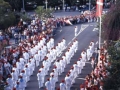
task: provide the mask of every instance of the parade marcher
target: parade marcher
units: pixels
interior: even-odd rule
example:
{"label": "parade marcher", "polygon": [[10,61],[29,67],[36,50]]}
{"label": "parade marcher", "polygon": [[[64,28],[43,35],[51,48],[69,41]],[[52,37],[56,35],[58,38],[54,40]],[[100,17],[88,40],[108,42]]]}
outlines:
{"label": "parade marcher", "polygon": [[63,81],[60,83],[60,90],[66,90],[65,80],[61,80]]}
{"label": "parade marcher", "polygon": [[26,70],[22,70],[20,74],[20,77],[21,75],[24,81],[24,86],[26,87],[27,86],[26,82],[27,84],[26,76],[27,78],[25,71]]}
{"label": "parade marcher", "polygon": [[78,49],[78,40],[76,39],[74,40],[75,46],[75,53]]}
{"label": "parade marcher", "polygon": [[50,41],[50,45],[52,49],[54,46],[54,40],[51,36]]}
{"label": "parade marcher", "polygon": [[19,76],[19,80],[18,80],[20,85],[20,89],[23,90],[25,90],[25,81],[22,76]]}
{"label": "parade marcher", "polygon": [[19,60],[16,62],[17,69],[18,67],[18,71],[20,74],[21,70],[21,66],[22,66]]}
{"label": "parade marcher", "polygon": [[66,90],[70,90],[71,85],[71,81],[69,75],[67,74],[65,78]]}
{"label": "parade marcher", "polygon": [[55,90],[55,79],[53,74],[50,78],[51,88],[51,90]]}
{"label": "parade marcher", "polygon": [[38,51],[39,59],[41,62],[43,58],[42,54],[42,51],[40,47]]}
{"label": "parade marcher", "polygon": [[77,36],[78,28],[76,25],[74,31],[75,29],[75,38]]}
{"label": "parade marcher", "polygon": [[12,89],[14,85],[13,80],[11,75],[9,75],[6,81],[10,87]]}
{"label": "parade marcher", "polygon": [[75,83],[74,72],[74,67],[71,67],[70,71],[69,72],[70,74],[69,75],[71,80],[71,84],[74,84]]}
{"label": "parade marcher", "polygon": [[29,57],[30,57],[28,52],[24,50],[23,54],[24,60],[25,58],[25,63],[28,63]]}
{"label": "parade marcher", "polygon": [[14,87],[14,89],[19,90],[20,90],[20,85],[18,81],[17,81]]}
{"label": "parade marcher", "polygon": [[41,71],[41,72],[42,84],[44,83],[45,75],[45,70],[43,65],[39,70]]}
{"label": "parade marcher", "polygon": [[79,68],[77,64],[77,62],[73,64],[74,70],[74,77],[76,78],[78,76]]}
{"label": "parade marcher", "polygon": [[18,76],[16,72],[14,71],[16,70],[12,70],[11,76],[12,74],[13,83],[15,84],[18,79]]}
{"label": "parade marcher", "polygon": [[49,77],[45,83],[45,86],[47,90],[51,90],[51,85]]}
{"label": "parade marcher", "polygon": [[65,65],[65,60],[64,62],[63,58],[61,58],[60,63],[61,73],[65,72],[64,71]]}
{"label": "parade marcher", "polygon": [[57,68],[56,68],[58,72],[58,76],[59,74],[60,76],[61,72],[60,60],[57,60],[57,62],[55,64]]}
{"label": "parade marcher", "polygon": [[43,87],[42,79],[43,77],[42,72],[39,70],[37,74],[37,77],[39,88]]}
{"label": "parade marcher", "polygon": [[6,81],[4,90],[11,90],[11,88],[7,82]]}
{"label": "parade marcher", "polygon": [[87,50],[86,49],[87,55],[87,60],[89,61],[91,56],[91,52],[89,46]]}
{"label": "parade marcher", "polygon": [[53,70],[54,72],[55,82],[58,82],[58,74],[57,67],[55,65]]}
{"label": "parade marcher", "polygon": [[23,66],[25,65],[25,61],[23,57],[24,56],[20,56],[19,61],[20,59],[21,67],[21,71],[24,67]]}
{"label": "parade marcher", "polygon": [[40,62],[39,57],[40,59],[38,52],[36,52],[36,54],[34,56],[35,61],[36,65],[37,68],[39,65],[39,60]]}
{"label": "parade marcher", "polygon": [[29,69],[27,63],[24,68],[26,76],[26,81],[27,83],[30,79],[30,67]]}
{"label": "parade marcher", "polygon": [[66,42],[65,38],[62,39],[63,45],[63,51],[66,47]]}

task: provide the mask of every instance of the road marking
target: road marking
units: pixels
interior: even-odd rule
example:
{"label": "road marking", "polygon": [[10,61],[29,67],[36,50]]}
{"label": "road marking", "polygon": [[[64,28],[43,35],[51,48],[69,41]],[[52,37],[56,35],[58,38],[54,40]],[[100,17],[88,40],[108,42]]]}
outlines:
{"label": "road marking", "polygon": [[81,28],[76,37],[84,30],[90,25],[88,24],[86,25],[81,25]]}
{"label": "road marking", "polygon": [[71,42],[69,42],[68,44],[69,46]]}
{"label": "road marking", "polygon": [[96,43],[97,46],[98,42],[98,40]]}
{"label": "road marking", "polygon": [[59,31],[62,32],[62,30]]}
{"label": "road marking", "polygon": [[76,78],[78,79],[85,80],[85,78]]}
{"label": "road marking", "polygon": [[98,31],[98,28],[94,28],[93,31]]}

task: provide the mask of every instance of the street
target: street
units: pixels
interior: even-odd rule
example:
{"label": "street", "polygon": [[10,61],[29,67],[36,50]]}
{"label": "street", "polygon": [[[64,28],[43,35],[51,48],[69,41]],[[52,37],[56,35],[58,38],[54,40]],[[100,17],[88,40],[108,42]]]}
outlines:
{"label": "street", "polygon": [[[57,57],[57,59],[61,58],[61,57],[66,51],[69,46],[75,38],[76,38],[79,42],[78,50],[72,58],[70,64],[67,65],[65,69],[65,72],[60,75],[58,79],[58,82],[56,84],[56,88],[58,88],[61,81],[62,80],[63,80],[73,64],[74,64],[76,60],[77,61],[81,54],[81,50],[82,51],[87,49],[90,42],[93,41],[96,43],[98,41],[97,30],[94,30],[95,26],[96,28],[96,23],[92,22],[94,23],[86,23],[69,26],[66,26],[62,28],[57,29],[56,33],[54,37],[55,41],[55,45],[64,38],[66,39],[66,42],[67,46],[66,50],[63,51],[59,57]],[[83,69],[81,74],[76,78],[75,82],[76,83],[72,85],[71,90],[79,90],[80,84],[82,84],[83,83],[85,78],[87,74],[90,74],[92,70],[90,62],[86,62],[86,66]],[[30,77],[30,81],[27,84],[27,86],[25,90],[45,90],[45,86],[39,89],[38,87],[37,74],[39,69],[42,65],[42,62],[41,62],[39,67],[36,68],[33,75]],[[54,65],[54,62],[51,66],[47,76],[45,78],[45,83],[48,77],[49,79],[49,77]],[[78,26],[78,33],[76,37],[75,37],[74,32],[75,25],[76,26]],[[61,16],[67,16],[62,13],[60,14],[56,13]],[[77,11],[77,15],[79,14]],[[68,13],[67,13],[68,15],[70,14]],[[97,48],[97,45],[96,46]]]}

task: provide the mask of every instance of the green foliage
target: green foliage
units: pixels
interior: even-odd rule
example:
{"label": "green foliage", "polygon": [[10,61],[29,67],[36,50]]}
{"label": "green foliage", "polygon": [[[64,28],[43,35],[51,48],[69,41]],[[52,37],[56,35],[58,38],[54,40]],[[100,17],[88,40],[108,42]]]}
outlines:
{"label": "green foliage", "polygon": [[51,12],[52,14],[54,10],[53,9],[49,10],[51,9],[47,9],[47,10],[42,7],[43,6],[38,6],[36,10],[35,11],[37,15],[38,13],[38,17],[42,19],[45,18],[49,18],[51,16]]}
{"label": "green foliage", "polygon": [[102,27],[104,31],[104,35],[106,40],[118,40],[118,39],[120,35],[119,32],[120,34],[120,11],[119,13],[120,10],[120,6],[119,8],[120,4],[120,1],[118,0],[116,4],[117,5],[113,5],[110,10],[105,17],[102,24]]}
{"label": "green foliage", "polygon": [[[111,68],[107,68],[107,69],[110,74],[108,78],[106,80],[105,78],[104,85],[104,90],[109,90],[113,89],[114,90],[118,90],[118,89],[120,86],[120,50],[118,49],[119,45],[117,47],[116,45],[116,41],[114,42],[112,42],[108,49],[108,52],[110,56]],[[118,40],[117,43],[119,42]]]}
{"label": "green foliage", "polygon": [[21,6],[22,0],[5,0],[6,2],[10,2],[9,3],[12,7],[13,8],[17,10],[19,10]]}
{"label": "green foliage", "polygon": [[1,15],[0,18],[1,18],[0,21],[0,26],[3,26],[1,27],[6,28],[14,24],[15,24],[15,17],[13,13],[9,13],[5,15]]}
{"label": "green foliage", "polygon": [[21,14],[21,19],[22,17],[23,21],[27,22],[31,21],[31,20],[30,16],[29,18],[27,14]]}
{"label": "green foliage", "polygon": [[14,24],[15,22],[15,18],[14,14],[10,11],[11,9],[11,5],[10,7],[9,3],[5,2],[2,0],[0,0],[0,27],[5,28],[6,28]]}

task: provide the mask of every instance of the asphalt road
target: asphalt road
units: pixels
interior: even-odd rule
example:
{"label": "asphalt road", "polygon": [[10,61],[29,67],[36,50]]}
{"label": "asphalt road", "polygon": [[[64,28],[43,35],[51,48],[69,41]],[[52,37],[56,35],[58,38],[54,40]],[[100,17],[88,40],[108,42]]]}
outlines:
{"label": "asphalt road", "polygon": [[[70,64],[67,65],[65,69],[65,72],[60,75],[58,79],[59,82],[56,83],[56,87],[59,87],[59,85],[62,79],[64,79],[66,74],[67,74],[70,69],[70,68],[75,62],[76,61],[77,61],[80,55],[82,50],[86,50],[87,49],[90,42],[93,41],[95,42],[98,41],[97,31],[96,30],[92,30],[95,28],[96,24],[97,23],[87,23],[83,24],[78,24],[77,27],[78,25],[78,36],[76,37],[74,35],[74,27],[77,25],[68,26],[66,26],[62,28],[57,29],[56,34],[54,37],[55,41],[55,45],[64,38],[66,39],[67,46],[69,46],[70,42],[71,44],[73,39],[74,40],[76,38],[77,38],[79,42],[78,49],[78,50],[74,56],[72,58]],[[79,88],[80,84],[84,82],[84,80],[85,76],[91,72],[92,70],[90,62],[86,62],[86,65],[82,71],[82,73],[76,78],[75,82],[76,83],[72,85],[71,90],[79,90]],[[30,80],[27,84],[27,86],[25,90],[45,90],[45,87],[39,89],[38,86],[37,76],[36,76],[38,72],[38,69],[42,66],[42,62],[40,65],[40,66],[35,69],[34,73],[30,78]],[[48,79],[51,71],[52,71],[53,67],[53,65],[51,65],[48,75],[45,78],[45,82],[47,79],[47,77]],[[56,58],[60,58],[65,52],[67,50],[64,50],[61,55],[61,56],[60,56]]]}

